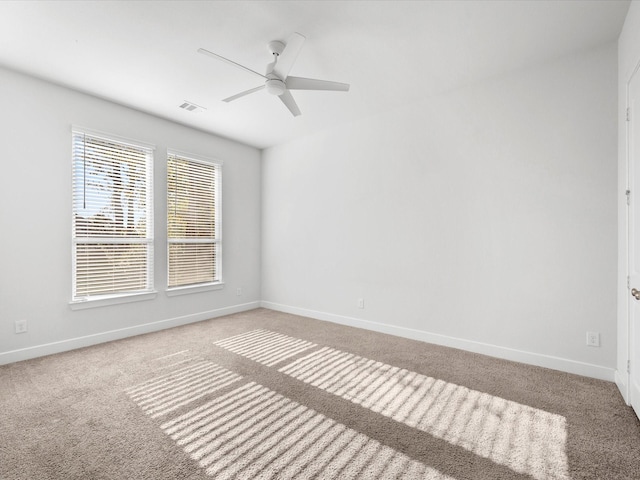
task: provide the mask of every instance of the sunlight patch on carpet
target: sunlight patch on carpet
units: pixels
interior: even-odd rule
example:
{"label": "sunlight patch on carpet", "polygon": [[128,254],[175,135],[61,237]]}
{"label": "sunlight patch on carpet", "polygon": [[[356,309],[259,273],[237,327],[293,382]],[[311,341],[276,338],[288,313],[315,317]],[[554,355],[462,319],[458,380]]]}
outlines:
{"label": "sunlight patch on carpet", "polygon": [[[566,449],[567,435],[566,419],[562,416],[387,364],[328,347],[324,347],[295,360],[278,371],[416,429],[504,466],[518,473],[529,475],[537,480],[569,480]],[[305,341],[265,330],[255,330],[214,343],[216,345],[269,366],[294,355],[288,349],[290,345],[302,345]],[[317,345],[307,342],[310,348]]]}
{"label": "sunlight patch on carpet", "polygon": [[242,377],[211,362],[198,360],[187,365],[176,365],[172,371],[127,389],[127,394],[148,414],[155,418],[166,414],[227,386],[243,378]]}
{"label": "sunlight patch on carpet", "polygon": [[530,475],[538,480],[565,480],[569,478],[566,451],[566,421],[564,417],[454,384],[331,348],[325,347],[282,367],[279,371],[380,414],[444,440],[511,469],[516,472]]}
{"label": "sunlight patch on carpet", "polygon": [[199,407],[162,424],[161,428],[210,475],[217,479],[310,479],[314,478],[333,479],[396,479],[455,480],[450,477],[327,417],[254,382],[250,382],[226,394],[207,402]]}
{"label": "sunlight patch on carpet", "polygon": [[316,344],[306,341],[278,333],[260,329],[251,331],[216,342],[214,344],[267,366],[272,366],[279,362],[289,358],[308,349],[316,346]]}

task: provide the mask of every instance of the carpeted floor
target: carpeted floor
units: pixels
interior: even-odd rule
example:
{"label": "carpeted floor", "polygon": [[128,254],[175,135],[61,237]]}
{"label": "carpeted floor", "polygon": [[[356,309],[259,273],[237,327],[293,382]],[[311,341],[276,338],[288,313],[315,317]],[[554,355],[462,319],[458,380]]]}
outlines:
{"label": "carpeted floor", "polygon": [[263,309],[257,310],[24,362],[0,367],[0,479],[353,479],[559,479],[640,479],[640,423],[611,383]]}

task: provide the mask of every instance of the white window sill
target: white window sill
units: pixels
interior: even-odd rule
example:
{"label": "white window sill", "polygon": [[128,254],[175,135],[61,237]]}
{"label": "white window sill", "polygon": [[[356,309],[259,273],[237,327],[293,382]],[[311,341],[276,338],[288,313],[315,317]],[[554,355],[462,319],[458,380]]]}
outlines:
{"label": "white window sill", "polygon": [[73,301],[69,302],[69,305],[72,310],[78,310],[120,304],[154,299],[157,295],[156,290],[151,292],[138,293],[122,295],[103,296],[90,299]]}
{"label": "white window sill", "polygon": [[219,290],[224,288],[224,282],[217,282],[215,283],[201,284],[189,286],[178,287],[168,288],[165,292],[167,296],[175,296],[196,293],[208,291]]}

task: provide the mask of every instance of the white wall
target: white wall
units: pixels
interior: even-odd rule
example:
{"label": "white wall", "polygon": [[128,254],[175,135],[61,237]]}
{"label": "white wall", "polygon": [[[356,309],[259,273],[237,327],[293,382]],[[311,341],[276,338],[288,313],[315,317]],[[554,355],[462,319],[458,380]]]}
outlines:
{"label": "white wall", "polygon": [[627,263],[627,213],[625,197],[623,193],[627,187],[626,129],[624,119],[626,114],[627,96],[627,84],[634,70],[640,61],[640,3],[633,1],[630,6],[618,43],[618,111],[619,124],[618,147],[618,271],[618,311],[617,330],[618,340],[616,381],[626,400],[628,380],[626,373],[626,364],[629,357],[628,340],[628,308],[629,294],[626,287]]}
{"label": "white wall", "polygon": [[[392,333],[612,380],[616,361],[616,44],[610,45],[432,98],[421,98],[417,91],[415,104],[350,125],[343,125],[263,152],[263,236],[262,299],[268,307]],[[586,331],[601,332],[601,348],[585,346]],[[359,297],[364,298],[365,309],[356,308]]]}
{"label": "white wall", "polygon": [[[9,71],[0,69],[0,129],[2,152],[2,171],[0,178],[0,363],[8,362],[211,317],[258,306],[260,298],[260,183],[261,170],[259,150],[182,126],[121,106]],[[67,304],[71,298],[71,125],[77,125],[149,143],[155,144],[155,282],[158,294],[155,300],[74,311]],[[222,212],[223,216],[223,280],[227,283],[223,290],[172,297],[166,297],[166,208],[165,199],[166,151],[167,147],[223,160]],[[14,334],[14,320],[28,320],[28,333]],[[242,287],[243,296],[236,296],[236,288]]]}
{"label": "white wall", "polygon": [[[0,132],[4,155],[0,197],[0,364],[254,307],[261,301],[266,306],[612,380],[616,362],[616,45],[611,45],[433,98],[417,98],[414,105],[269,149],[261,154],[258,150],[0,68]],[[156,144],[155,180],[156,300],[75,311],[67,306],[71,295],[71,124]],[[164,153],[168,147],[223,159],[223,262],[226,287],[219,291],[174,297],[165,296]],[[601,348],[585,347],[586,330],[601,332]],[[631,8],[625,31],[639,32],[637,3]],[[13,334],[16,319],[28,319],[29,333]],[[365,299],[365,309],[357,309],[357,298]],[[237,286],[243,288],[243,297],[235,296]],[[622,35],[620,57],[626,48]]]}

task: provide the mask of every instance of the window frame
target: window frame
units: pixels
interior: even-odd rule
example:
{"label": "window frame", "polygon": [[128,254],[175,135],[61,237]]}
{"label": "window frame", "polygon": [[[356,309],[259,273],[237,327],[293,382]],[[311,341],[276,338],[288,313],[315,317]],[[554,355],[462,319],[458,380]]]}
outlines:
{"label": "window frame", "polygon": [[[166,192],[166,219],[167,223],[166,227],[167,245],[166,256],[167,264],[166,273],[167,287],[165,292],[167,296],[172,296],[224,289],[222,261],[222,171],[223,161],[216,158],[207,157],[175,149],[168,148],[166,159],[166,176],[165,180]],[[170,201],[169,178],[170,161],[173,157],[185,161],[214,168],[214,228],[215,236],[210,241],[206,241],[185,237],[170,237],[169,231],[170,227],[169,220]],[[172,286],[168,286],[171,276],[170,245],[182,243],[213,243],[215,250],[215,262],[214,267],[216,275],[214,281]]]}
{"label": "window frame", "polygon": [[[152,299],[156,297],[157,292],[154,288],[154,189],[154,160],[155,146],[145,142],[134,140],[117,135],[73,125],[71,131],[71,176],[72,180],[71,197],[71,226],[72,262],[71,269],[72,285],[70,307],[73,310]],[[107,142],[137,149],[145,152],[145,217],[146,231],[144,237],[136,236],[127,236],[107,237],[89,236],[81,237],[77,236],[75,218],[78,211],[76,201],[76,165],[77,159],[75,153],[76,135],[82,135]],[[146,277],[145,288],[118,292],[114,291],[102,294],[90,295],[77,295],[77,245],[97,244],[120,245],[143,244],[147,246],[145,258],[145,269]]]}

